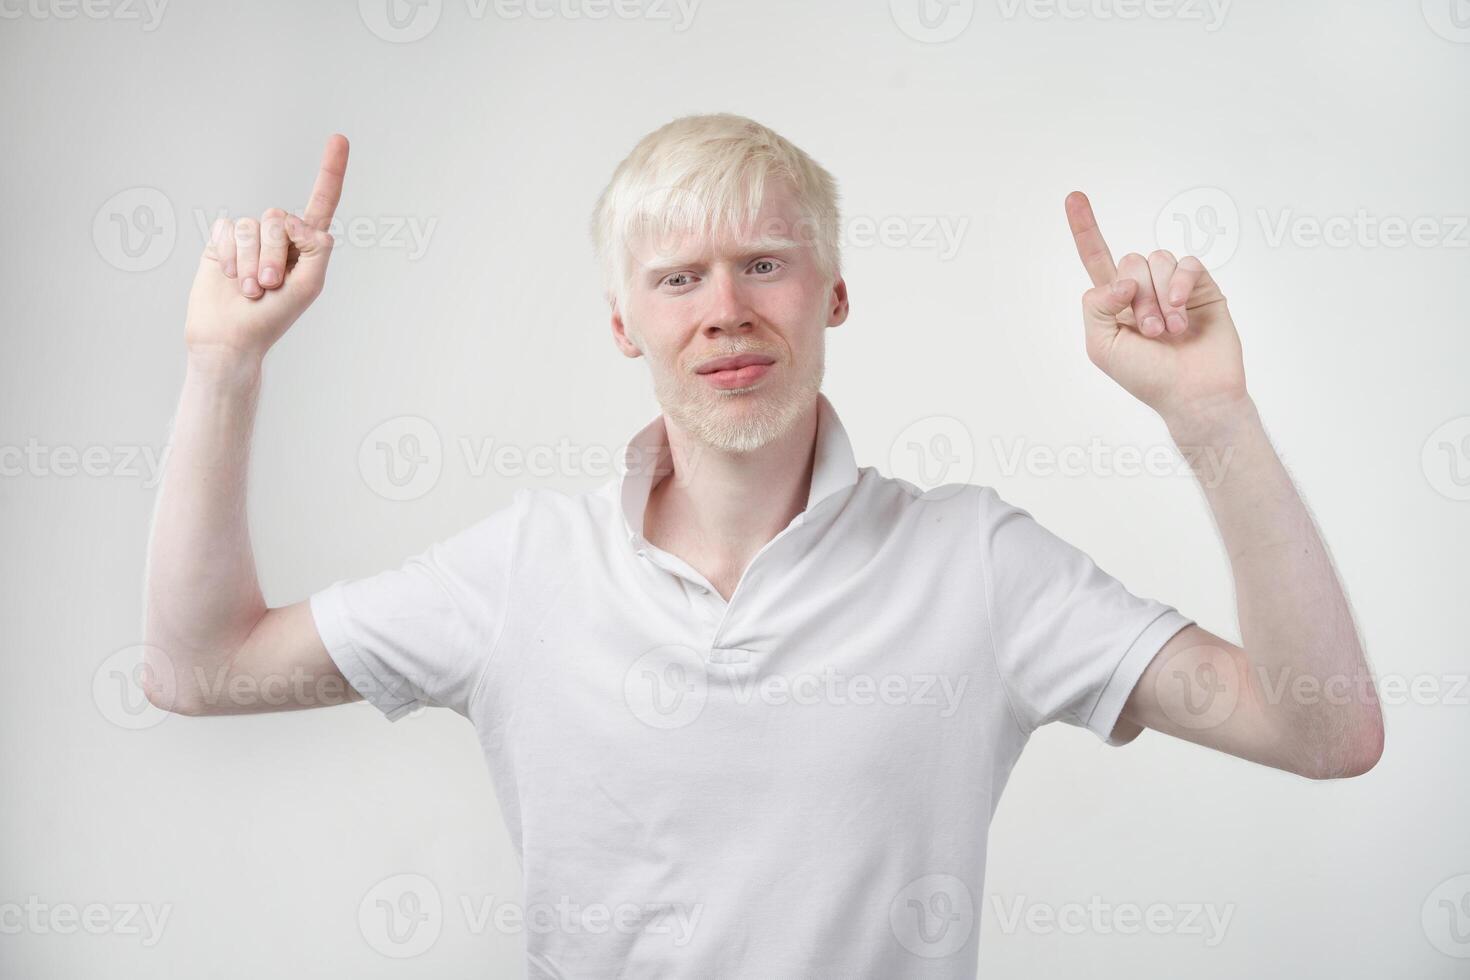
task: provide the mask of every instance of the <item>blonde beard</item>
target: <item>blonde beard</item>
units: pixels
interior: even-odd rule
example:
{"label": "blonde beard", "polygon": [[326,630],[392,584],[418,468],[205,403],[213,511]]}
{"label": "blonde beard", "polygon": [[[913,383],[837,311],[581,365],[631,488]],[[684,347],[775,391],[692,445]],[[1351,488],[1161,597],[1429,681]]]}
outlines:
{"label": "blonde beard", "polygon": [[[774,396],[758,392],[727,394],[702,387],[703,383],[693,376],[681,375],[675,370],[655,370],[650,358],[656,397],[664,413],[702,446],[724,453],[747,453],[761,448],[787,433],[820,392],[825,366],[824,350],[819,348],[816,363]],[[754,401],[749,408],[736,406],[736,401]]]}

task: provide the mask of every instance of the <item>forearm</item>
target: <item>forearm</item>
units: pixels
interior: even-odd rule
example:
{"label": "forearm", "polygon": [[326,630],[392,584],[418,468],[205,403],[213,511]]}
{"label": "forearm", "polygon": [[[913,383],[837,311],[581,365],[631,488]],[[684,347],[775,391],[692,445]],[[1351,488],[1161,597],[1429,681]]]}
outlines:
{"label": "forearm", "polygon": [[1235,584],[1241,643],[1251,662],[1250,682],[1315,770],[1331,773],[1348,772],[1381,751],[1383,722],[1362,646],[1344,593],[1316,527],[1264,429],[1254,403],[1246,396],[1189,417],[1165,420],[1177,444],[1195,468],[1230,559]]}
{"label": "forearm", "polygon": [[[145,592],[145,643],[166,653],[178,684],[190,685],[195,669],[220,666],[245,638],[267,609],[258,584],[246,519],[246,484],[251,438],[260,385],[261,360],[215,347],[190,349],[186,374],[168,448],[165,471],[156,502],[148,552]],[[191,690],[180,689],[179,696],[187,699]]]}

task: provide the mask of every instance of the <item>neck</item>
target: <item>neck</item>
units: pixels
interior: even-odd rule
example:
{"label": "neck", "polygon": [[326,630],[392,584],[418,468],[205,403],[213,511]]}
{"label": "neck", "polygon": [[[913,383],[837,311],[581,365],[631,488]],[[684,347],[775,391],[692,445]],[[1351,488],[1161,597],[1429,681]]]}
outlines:
{"label": "neck", "polygon": [[645,537],[661,549],[680,555],[726,593],[755,553],[805,509],[813,473],[818,407],[814,399],[785,433],[756,450],[731,454],[700,443],[664,416],[674,470],[652,488],[645,511]]}

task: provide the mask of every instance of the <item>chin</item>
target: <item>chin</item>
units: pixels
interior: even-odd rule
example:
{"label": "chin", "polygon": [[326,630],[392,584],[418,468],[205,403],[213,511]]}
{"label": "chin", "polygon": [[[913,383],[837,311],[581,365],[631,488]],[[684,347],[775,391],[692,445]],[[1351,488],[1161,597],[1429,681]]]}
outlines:
{"label": "chin", "polygon": [[791,362],[781,361],[776,369],[748,388],[718,390],[692,374],[654,373],[655,393],[664,413],[680,428],[700,443],[714,450],[727,453],[748,453],[759,449],[786,434],[817,397],[823,379],[825,359],[816,359],[814,367],[791,371]]}
{"label": "chin", "polygon": [[817,388],[806,385],[772,384],[769,378],[763,383],[744,389],[702,393],[683,406],[683,412],[674,416],[685,430],[711,448],[728,453],[748,453],[764,447],[787,433],[815,397]]}

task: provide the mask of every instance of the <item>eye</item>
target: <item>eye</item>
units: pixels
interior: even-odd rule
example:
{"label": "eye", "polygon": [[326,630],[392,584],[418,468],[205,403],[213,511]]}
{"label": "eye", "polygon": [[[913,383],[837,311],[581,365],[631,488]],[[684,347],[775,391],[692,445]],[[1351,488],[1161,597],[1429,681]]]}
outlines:
{"label": "eye", "polygon": [[[753,265],[753,269],[757,272],[763,274],[776,271],[778,267],[778,263],[774,259],[764,258],[756,261]],[[762,269],[761,266],[768,266],[768,269]]]}
{"label": "eye", "polygon": [[675,280],[688,279],[688,273],[681,272],[672,274],[664,279],[662,285],[680,286],[686,283]]}

